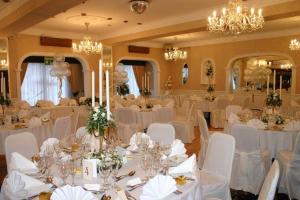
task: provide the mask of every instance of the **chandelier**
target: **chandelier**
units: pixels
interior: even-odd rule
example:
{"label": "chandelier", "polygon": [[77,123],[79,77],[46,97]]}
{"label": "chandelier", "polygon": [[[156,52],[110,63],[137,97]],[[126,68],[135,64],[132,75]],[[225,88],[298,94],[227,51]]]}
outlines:
{"label": "chandelier", "polygon": [[220,33],[224,33],[232,35],[238,35],[242,33],[252,32],[262,28],[264,23],[264,18],[262,15],[262,9],[259,9],[256,14],[254,7],[250,9],[242,5],[241,0],[230,0],[227,8],[222,8],[222,14],[218,15],[215,10],[212,15],[208,17],[208,30],[211,32]]}
{"label": "chandelier", "polygon": [[165,55],[165,60],[171,60],[176,61],[178,59],[186,59],[187,57],[187,52],[179,49],[177,47],[173,47],[171,48],[166,48],[164,55]]}
{"label": "chandelier", "polygon": [[[85,36],[84,35],[83,40],[81,40],[79,44],[73,43],[72,46],[74,52],[79,53],[93,54],[97,54],[101,53],[102,49],[102,45],[99,41],[99,43],[92,40],[90,36]],[[85,23],[86,29],[88,33],[88,31],[89,23]]]}
{"label": "chandelier", "polygon": [[148,0],[131,0],[130,2],[129,0],[130,6],[131,11],[137,13],[137,14],[141,14],[148,8],[149,2]]}
{"label": "chandelier", "polygon": [[296,50],[300,50],[300,42],[296,39],[294,39],[290,41],[290,45],[289,46],[290,50],[294,50],[292,51]]}
{"label": "chandelier", "polygon": [[256,84],[263,83],[266,81],[266,77],[270,75],[272,72],[270,68],[271,63],[263,59],[250,59],[252,60],[248,61],[246,69],[244,71],[245,77],[244,75],[244,80],[253,84]]}

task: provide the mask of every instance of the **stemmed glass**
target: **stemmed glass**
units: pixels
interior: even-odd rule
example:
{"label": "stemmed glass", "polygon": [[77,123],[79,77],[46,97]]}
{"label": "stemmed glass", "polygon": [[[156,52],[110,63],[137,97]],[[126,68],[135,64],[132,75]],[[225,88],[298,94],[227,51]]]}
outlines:
{"label": "stemmed glass", "polygon": [[166,158],[162,161],[163,173],[166,174],[169,167],[169,160],[168,158],[171,152],[171,145],[162,145],[161,150],[162,150],[162,154],[166,156]]}
{"label": "stemmed glass", "polygon": [[100,162],[100,165],[99,163],[98,168],[100,173],[100,177],[101,176],[103,180],[102,187],[101,187],[103,192],[105,193],[109,188],[108,178],[109,178],[112,168],[112,163],[107,161],[105,162]]}
{"label": "stemmed glass", "polygon": [[112,175],[112,176],[114,180],[114,186],[112,187],[116,188],[117,186],[117,177],[119,170],[120,169],[122,165],[121,162],[115,162],[112,166],[112,173],[111,171]]}
{"label": "stemmed glass", "polygon": [[59,162],[59,171],[60,177],[61,177],[63,181],[63,185],[66,185],[66,179],[70,174],[70,163],[66,161],[63,161]]}

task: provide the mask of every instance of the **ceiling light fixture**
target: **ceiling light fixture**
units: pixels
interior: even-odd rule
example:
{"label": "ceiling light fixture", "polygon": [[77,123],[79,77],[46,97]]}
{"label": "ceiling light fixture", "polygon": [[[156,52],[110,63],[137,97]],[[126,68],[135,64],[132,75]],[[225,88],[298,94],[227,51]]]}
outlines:
{"label": "ceiling light fixture", "polygon": [[131,0],[130,2],[129,0],[130,6],[131,11],[137,13],[137,14],[141,14],[145,12],[144,11],[148,8],[149,4],[149,0]]}
{"label": "ceiling light fixture", "polygon": [[[95,54],[100,54],[102,50],[102,45],[100,41],[99,43],[92,40],[90,36],[84,36],[83,38],[78,45],[75,43],[72,44],[73,51],[77,53]],[[87,32],[88,32],[89,23],[86,22],[85,24]]]}
{"label": "ceiling light fixture", "polygon": [[165,50],[164,57],[165,55],[165,60],[171,60],[176,61],[178,59],[186,59],[187,57],[187,52],[179,49],[180,48],[174,47],[168,47],[170,48],[166,48]]}
{"label": "ceiling light fixture", "polygon": [[211,32],[220,33],[224,33],[232,35],[238,35],[242,33],[252,32],[263,28],[264,20],[262,13],[262,9],[259,9],[256,14],[254,7],[250,9],[242,5],[242,0],[230,0],[227,7],[222,9],[222,14],[218,15],[216,11],[213,12],[211,16],[208,17],[208,30]]}
{"label": "ceiling light fixture", "polygon": [[289,46],[290,50],[295,51],[296,50],[300,50],[300,42],[296,39],[294,39],[290,41],[290,45]]}

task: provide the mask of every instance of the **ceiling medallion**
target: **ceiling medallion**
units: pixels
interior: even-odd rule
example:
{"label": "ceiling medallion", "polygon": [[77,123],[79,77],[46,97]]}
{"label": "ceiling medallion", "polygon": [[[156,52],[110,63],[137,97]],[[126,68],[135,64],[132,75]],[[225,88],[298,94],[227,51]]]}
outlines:
{"label": "ceiling medallion", "polygon": [[141,14],[145,12],[144,11],[148,8],[149,4],[149,0],[131,0],[130,2],[129,0],[130,6],[131,11],[137,13],[137,14]]}
{"label": "ceiling medallion", "polygon": [[[72,44],[73,51],[77,53],[95,54],[100,54],[102,50],[102,45],[100,41],[99,43],[92,40],[90,36],[84,36],[83,38],[78,45],[75,43]],[[85,23],[86,29],[88,33],[88,31],[89,23]]]}
{"label": "ceiling medallion", "polygon": [[300,42],[296,39],[294,39],[290,41],[290,45],[289,46],[290,50],[295,51],[296,50],[300,50]]}
{"label": "ceiling medallion", "polygon": [[230,0],[227,7],[222,9],[222,13],[218,15],[216,11],[213,12],[212,15],[208,17],[208,29],[210,32],[230,34],[231,35],[238,35],[244,33],[256,31],[263,28],[264,20],[262,13],[262,9],[259,9],[256,13],[254,8],[249,9],[243,5],[241,0]]}
{"label": "ceiling medallion", "polygon": [[165,60],[171,60],[176,61],[178,59],[186,59],[187,57],[187,52],[179,49],[180,48],[174,47],[169,47],[171,48],[166,48],[165,50],[164,57],[165,55]]}

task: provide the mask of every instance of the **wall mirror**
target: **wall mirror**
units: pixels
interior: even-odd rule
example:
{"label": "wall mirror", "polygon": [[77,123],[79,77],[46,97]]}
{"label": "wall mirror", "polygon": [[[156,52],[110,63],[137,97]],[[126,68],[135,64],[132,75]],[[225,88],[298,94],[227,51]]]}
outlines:
{"label": "wall mirror", "polygon": [[8,95],[9,93],[9,75],[8,71],[9,67],[8,60],[8,52],[7,39],[5,38],[0,38],[0,81],[1,79],[0,83],[1,93],[4,94]]}
{"label": "wall mirror", "polygon": [[275,86],[276,89],[279,89],[280,85],[280,76],[282,76],[282,88],[287,92],[291,92],[292,82],[292,72],[294,67],[292,63],[288,58],[284,56],[274,55],[265,55],[263,56],[252,56],[239,58],[233,61],[230,67],[230,88],[232,92],[243,90],[241,91],[256,90],[266,90],[267,86],[267,78],[269,75],[269,88],[273,88],[274,78],[274,71],[276,71]]}
{"label": "wall mirror", "polygon": [[182,69],[182,83],[183,85],[187,83],[189,74],[189,66],[186,64],[185,63]]}

